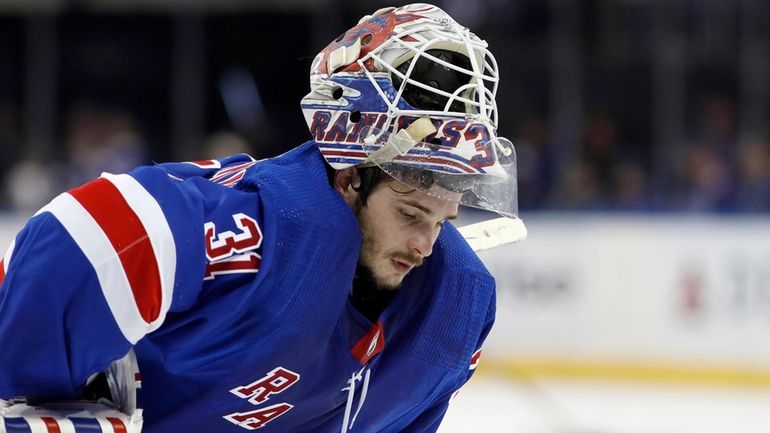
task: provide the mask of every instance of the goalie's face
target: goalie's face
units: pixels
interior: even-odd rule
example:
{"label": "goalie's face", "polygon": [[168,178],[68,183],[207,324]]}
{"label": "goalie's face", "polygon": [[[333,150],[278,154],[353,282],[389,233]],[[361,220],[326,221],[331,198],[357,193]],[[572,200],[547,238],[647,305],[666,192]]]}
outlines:
{"label": "goalie's face", "polygon": [[[458,203],[436,198],[415,190],[396,181],[383,181],[374,187],[364,206],[358,205],[356,201],[357,192],[350,188],[342,194],[357,216],[362,236],[362,243],[359,259],[359,278],[369,278],[379,289],[397,289],[408,272],[422,264],[424,259],[432,253],[433,246],[445,221],[456,218],[458,210]],[[356,175],[355,169],[351,169],[354,186]]]}

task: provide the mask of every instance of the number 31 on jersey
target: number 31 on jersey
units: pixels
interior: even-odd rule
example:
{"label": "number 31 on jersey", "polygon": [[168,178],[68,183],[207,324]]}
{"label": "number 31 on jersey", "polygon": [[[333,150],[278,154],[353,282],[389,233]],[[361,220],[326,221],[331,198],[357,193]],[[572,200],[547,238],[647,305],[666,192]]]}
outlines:
{"label": "number 31 on jersey", "polygon": [[212,279],[219,275],[225,274],[254,273],[258,272],[261,262],[261,257],[256,251],[262,244],[262,233],[256,220],[243,213],[237,213],[232,216],[239,233],[228,230],[217,233],[215,224],[207,221],[204,225],[206,255],[208,260],[204,280]]}

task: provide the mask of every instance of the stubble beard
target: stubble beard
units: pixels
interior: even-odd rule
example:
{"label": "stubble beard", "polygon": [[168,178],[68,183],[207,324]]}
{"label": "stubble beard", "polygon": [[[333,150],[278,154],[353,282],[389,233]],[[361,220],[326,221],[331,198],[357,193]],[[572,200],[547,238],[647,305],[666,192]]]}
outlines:
{"label": "stubble beard", "polygon": [[356,275],[357,283],[375,290],[395,290],[400,289],[403,279],[395,284],[390,284],[382,281],[377,275],[374,269],[374,259],[373,255],[368,253],[377,250],[375,241],[368,236],[368,228],[367,224],[361,217],[360,209],[356,209],[356,215],[357,215],[362,236],[362,244],[356,270]]}
{"label": "stubble beard", "polygon": [[357,201],[352,209],[357,218],[362,237],[362,242],[355,274],[356,282],[364,287],[368,287],[374,290],[385,290],[390,291],[399,289],[403,282],[403,278],[393,285],[382,281],[375,272],[374,267],[374,259],[373,254],[367,254],[378,250],[375,240],[368,236],[370,231],[368,223],[362,215],[362,210],[363,206]]}

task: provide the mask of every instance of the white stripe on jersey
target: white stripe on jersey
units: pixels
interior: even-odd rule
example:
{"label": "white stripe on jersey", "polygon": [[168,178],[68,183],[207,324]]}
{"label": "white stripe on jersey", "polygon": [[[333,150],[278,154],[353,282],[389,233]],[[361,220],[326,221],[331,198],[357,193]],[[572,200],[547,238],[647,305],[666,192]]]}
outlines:
{"label": "white stripe on jersey", "polygon": [[131,344],[135,344],[140,339],[149,331],[149,326],[142,317],[134,298],[133,293],[119,257],[113,247],[105,233],[92,217],[73,196],[68,193],[62,193],[37,213],[48,212],[54,215],[64,227],[90,262],[95,271],[105,299],[123,335]]}
{"label": "white stripe on jersey", "polygon": [[15,245],[15,237],[11,242],[3,258],[2,265],[3,263],[3,273],[6,274],[8,270],[9,265],[13,252]]}
{"label": "white stripe on jersey", "polygon": [[62,224],[75,241],[91,263],[95,270],[103,293],[113,315],[124,337],[133,345],[146,334],[157,329],[163,322],[172,300],[176,263],[176,250],[172,232],[158,203],[134,178],[128,175],[113,175],[104,173],[103,177],[114,185],[141,222],[148,235],[157,263],[161,286],[161,304],[158,316],[152,323],[148,324],[142,318],[121,261],[107,236],[98,224],[76,199],[67,193],[62,194],[37,213],[50,211]]}
{"label": "white stripe on jersey", "polygon": [[155,330],[163,323],[173,297],[173,291],[175,279],[176,263],[176,249],[174,239],[170,227],[160,206],[151,194],[135,179],[128,174],[115,175],[103,172],[102,176],[114,184],[128,204],[140,220],[146,231],[156,258],[161,283],[162,293],[161,309],[157,319],[150,324],[149,333]]}

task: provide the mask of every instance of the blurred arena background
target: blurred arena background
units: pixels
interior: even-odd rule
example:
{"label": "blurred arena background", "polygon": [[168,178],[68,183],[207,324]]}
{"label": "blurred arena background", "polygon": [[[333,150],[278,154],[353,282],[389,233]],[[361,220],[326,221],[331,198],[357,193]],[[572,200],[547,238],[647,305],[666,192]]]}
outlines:
{"label": "blurred arena background", "polygon": [[[498,100],[501,134],[512,139],[518,151],[520,212],[531,233],[525,243],[484,253],[482,258],[499,279],[497,325],[489,339],[477,376],[456,399],[441,431],[651,433],[769,432],[770,424],[770,5],[766,0],[447,0],[435,2],[490,43],[502,75]],[[400,2],[333,0],[0,0],[0,241],[7,244],[23,220],[59,192],[106,172],[118,172],[152,161],[204,159],[245,151],[259,158],[276,155],[310,138],[298,105],[308,88],[308,70],[314,54],[363,15]],[[481,217],[468,211],[466,220]]]}

